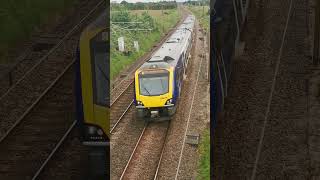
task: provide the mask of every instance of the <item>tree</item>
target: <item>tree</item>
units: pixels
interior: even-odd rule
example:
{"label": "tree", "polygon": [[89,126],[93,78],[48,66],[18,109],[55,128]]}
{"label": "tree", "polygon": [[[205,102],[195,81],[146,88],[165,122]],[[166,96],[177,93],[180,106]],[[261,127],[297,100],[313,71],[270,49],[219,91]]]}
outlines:
{"label": "tree", "polygon": [[119,4],[126,5],[128,4],[129,3],[124,0]]}

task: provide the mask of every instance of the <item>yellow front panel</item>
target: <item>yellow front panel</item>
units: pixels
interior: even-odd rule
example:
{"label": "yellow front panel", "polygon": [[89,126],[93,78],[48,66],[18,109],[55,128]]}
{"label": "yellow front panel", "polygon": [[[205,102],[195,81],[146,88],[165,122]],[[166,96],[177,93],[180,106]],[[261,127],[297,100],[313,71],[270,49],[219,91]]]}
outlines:
{"label": "yellow front panel", "polygon": [[141,101],[144,105],[144,107],[148,108],[153,107],[162,107],[165,105],[166,101],[172,98],[173,86],[172,87],[173,81],[173,68],[170,68],[169,71],[169,89],[168,93],[162,95],[156,96],[146,96],[140,95],[139,86],[139,73],[142,71],[136,71],[135,78],[135,85],[136,97],[137,101]]}
{"label": "yellow front panel", "polygon": [[90,50],[89,41],[94,35],[94,33],[85,32],[82,36],[80,40],[80,66],[81,74],[82,90],[83,102],[84,118],[86,123],[91,123],[94,121],[93,108],[93,93],[92,80],[91,61]]}
{"label": "yellow front panel", "polygon": [[169,95],[169,93],[166,94],[158,96],[145,96],[141,95],[139,96],[139,100],[143,103],[145,107],[163,107],[165,104],[167,100],[171,98]]}
{"label": "yellow front panel", "polygon": [[99,125],[104,130],[105,134],[107,134],[109,137],[109,127],[110,127],[109,123],[106,122],[109,122],[109,117],[110,109],[102,106],[96,105],[94,105],[94,118],[96,121],[95,123]]}

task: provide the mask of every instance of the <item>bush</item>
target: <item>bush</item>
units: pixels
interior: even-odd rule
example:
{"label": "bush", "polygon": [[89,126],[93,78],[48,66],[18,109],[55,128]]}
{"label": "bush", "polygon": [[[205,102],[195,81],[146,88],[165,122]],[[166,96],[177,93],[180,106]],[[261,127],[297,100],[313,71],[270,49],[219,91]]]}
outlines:
{"label": "bush", "polygon": [[118,11],[112,12],[111,17],[111,21],[116,22],[129,22],[131,21],[130,14],[128,11],[125,10],[122,10]]}
{"label": "bush", "polygon": [[152,17],[146,12],[143,12],[140,19],[141,19],[142,23],[143,22],[145,27],[155,28],[154,27],[154,21]]}

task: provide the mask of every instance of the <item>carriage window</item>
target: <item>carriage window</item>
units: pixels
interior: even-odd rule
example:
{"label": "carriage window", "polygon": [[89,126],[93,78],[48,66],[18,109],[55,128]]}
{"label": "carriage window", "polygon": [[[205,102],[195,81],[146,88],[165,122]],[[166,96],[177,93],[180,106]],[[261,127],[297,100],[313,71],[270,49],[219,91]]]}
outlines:
{"label": "carriage window", "polygon": [[109,97],[109,68],[108,53],[107,42],[105,41],[98,41],[92,40],[91,45],[92,68],[93,76],[93,88],[94,104],[100,105],[103,106],[108,106],[110,98]]}

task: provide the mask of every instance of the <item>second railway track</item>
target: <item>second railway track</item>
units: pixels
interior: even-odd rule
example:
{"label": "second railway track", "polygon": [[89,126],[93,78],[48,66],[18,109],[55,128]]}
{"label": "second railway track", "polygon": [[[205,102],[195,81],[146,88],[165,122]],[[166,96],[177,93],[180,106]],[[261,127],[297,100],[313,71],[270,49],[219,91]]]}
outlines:
{"label": "second railway track", "polygon": [[57,144],[74,123],[74,119],[72,111],[74,105],[72,93],[73,95],[72,81],[73,83],[72,67],[63,76],[63,81],[58,81],[55,85],[42,99],[23,119],[15,128],[11,130],[9,134],[0,142],[0,170],[0,176],[5,179],[31,179],[48,157]]}
{"label": "second railway track", "polygon": [[[70,47],[59,51],[51,50],[51,54],[41,58],[38,62],[21,77],[6,93],[1,96],[0,101],[0,135],[1,137],[7,133],[14,125],[30,108],[48,88],[52,83],[65,69],[69,64],[74,62],[74,56],[65,55],[75,52],[75,45],[77,44],[77,40],[79,36],[76,34],[76,39],[72,39],[68,42],[69,46],[65,44],[65,46]],[[69,33],[60,43],[56,45],[56,49],[65,42],[62,41],[71,37],[66,37],[73,33],[73,31],[78,31],[77,28],[84,26],[89,23],[92,18],[100,14],[101,9],[105,9],[102,5],[106,3],[103,1],[99,1],[91,11],[87,15],[81,22],[81,26],[79,24],[72,29]]]}

